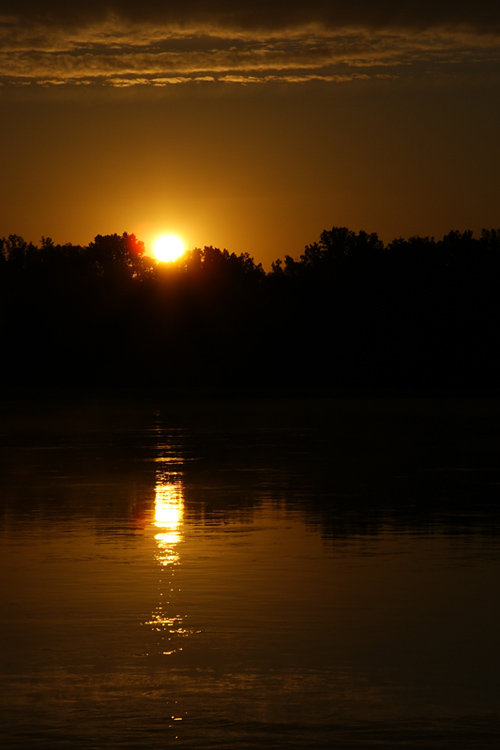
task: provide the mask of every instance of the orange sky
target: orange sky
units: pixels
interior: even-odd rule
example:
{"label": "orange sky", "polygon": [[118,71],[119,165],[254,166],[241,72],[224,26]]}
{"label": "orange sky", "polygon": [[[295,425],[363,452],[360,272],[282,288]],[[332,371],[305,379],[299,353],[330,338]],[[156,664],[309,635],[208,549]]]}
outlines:
{"label": "orange sky", "polygon": [[500,13],[497,2],[436,2],[431,9],[408,3],[402,16],[399,3],[389,0],[376,5],[359,0],[346,7],[335,0],[290,0],[285,8],[256,0],[238,5],[215,0],[165,4],[152,0],[140,4],[119,0],[109,4],[92,1],[70,9],[58,0],[7,0],[0,16],[0,162],[2,166],[2,200],[0,204],[0,237],[15,233],[37,243],[43,234],[58,242],[87,243],[97,234],[135,232],[151,251],[154,238],[165,231],[179,234],[189,247],[210,244],[238,253],[247,252],[268,269],[272,260],[287,254],[296,256],[324,230],[335,225],[378,233],[384,241],[414,234],[441,236],[450,230],[500,227],[500,146]]}

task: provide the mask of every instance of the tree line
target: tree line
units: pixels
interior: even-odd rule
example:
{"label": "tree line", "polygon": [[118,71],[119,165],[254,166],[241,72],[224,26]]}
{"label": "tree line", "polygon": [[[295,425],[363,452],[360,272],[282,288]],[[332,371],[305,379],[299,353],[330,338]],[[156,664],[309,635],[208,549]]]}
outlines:
{"label": "tree line", "polygon": [[0,239],[0,332],[2,344],[1,381],[4,393],[64,388],[103,389],[119,392],[158,392],[251,391],[264,388],[274,392],[298,389],[308,393],[327,393],[337,388],[471,387],[476,389],[496,387],[500,373],[497,337],[500,320],[500,230],[483,230],[476,239],[471,232],[452,231],[440,240],[427,237],[398,238],[386,246],[376,235],[337,227],[327,230],[297,258],[276,259],[268,273],[248,253],[237,254],[209,246],[189,250],[174,264],[160,264],[145,254],[143,243],[132,234],[97,235],[89,245],[56,244],[44,236],[37,246],[15,235]]}

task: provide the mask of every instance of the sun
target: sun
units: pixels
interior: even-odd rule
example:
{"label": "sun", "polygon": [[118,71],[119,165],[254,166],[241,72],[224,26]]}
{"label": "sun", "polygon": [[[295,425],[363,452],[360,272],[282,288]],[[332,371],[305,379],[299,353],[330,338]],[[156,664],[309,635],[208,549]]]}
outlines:
{"label": "sun", "polygon": [[170,234],[166,234],[159,237],[154,244],[154,253],[157,259],[162,262],[169,262],[177,260],[185,251],[185,247],[183,241],[175,235]]}

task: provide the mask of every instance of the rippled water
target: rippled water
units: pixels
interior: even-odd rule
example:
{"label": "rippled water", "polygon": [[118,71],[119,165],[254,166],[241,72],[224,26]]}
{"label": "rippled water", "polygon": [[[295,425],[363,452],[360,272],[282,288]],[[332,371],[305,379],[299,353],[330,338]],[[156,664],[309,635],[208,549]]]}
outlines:
{"label": "rippled water", "polygon": [[342,401],[330,402],[131,404],[3,405],[0,439],[1,679],[0,735],[5,748],[287,748],[497,748],[500,738],[500,471],[499,404],[495,402],[421,401]]}

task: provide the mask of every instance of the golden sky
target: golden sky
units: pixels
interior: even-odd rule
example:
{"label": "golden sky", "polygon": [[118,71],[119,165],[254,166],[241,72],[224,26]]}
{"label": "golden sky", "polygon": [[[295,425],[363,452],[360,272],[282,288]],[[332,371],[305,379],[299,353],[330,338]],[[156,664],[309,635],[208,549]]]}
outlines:
{"label": "golden sky", "polygon": [[335,225],[378,233],[384,241],[413,234],[441,236],[450,230],[500,227],[500,7],[497,0],[420,2],[311,0],[231,2],[227,0],[159,0],[69,3],[58,0],[3,0],[0,12],[0,153],[2,169],[0,236],[16,233],[37,243],[43,234],[58,242],[87,243],[97,234],[133,232],[150,248],[157,234],[175,232],[190,246],[214,245],[237,253],[248,252],[266,267],[285,254],[296,256],[325,229]]}

